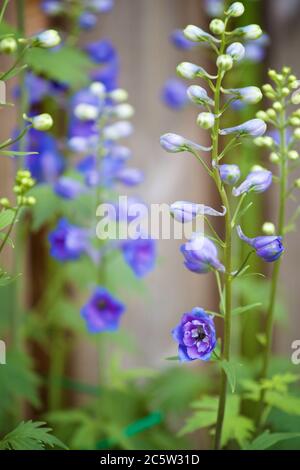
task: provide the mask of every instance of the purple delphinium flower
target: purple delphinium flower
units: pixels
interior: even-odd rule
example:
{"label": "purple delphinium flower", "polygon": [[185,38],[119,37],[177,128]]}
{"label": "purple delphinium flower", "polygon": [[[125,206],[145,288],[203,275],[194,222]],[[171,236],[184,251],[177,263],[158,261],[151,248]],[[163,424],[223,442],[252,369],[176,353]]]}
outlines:
{"label": "purple delphinium flower", "polygon": [[209,239],[200,234],[195,233],[191,240],[181,246],[181,251],[185,259],[184,264],[186,268],[195,273],[201,274],[206,273],[213,269],[220,271],[224,271],[225,269],[221,263],[218,258],[218,254],[217,249],[214,243]]}
{"label": "purple delphinium flower", "polygon": [[120,67],[118,58],[102,66],[98,69],[91,71],[91,80],[97,82],[102,82],[108,92],[113,90],[118,87],[118,79]]}
{"label": "purple delphinium flower", "polygon": [[265,34],[264,33],[261,37],[256,40],[251,41],[247,41],[245,44],[245,60],[248,60],[255,63],[259,63],[263,61],[266,55],[266,49],[269,44],[269,37]]}
{"label": "purple delphinium flower", "polygon": [[101,40],[89,43],[85,48],[86,51],[92,60],[97,63],[100,64],[111,62],[112,60],[116,59],[117,55],[116,50],[112,43],[108,40],[102,38]]}
{"label": "purple delphinium flower", "polygon": [[219,133],[222,135],[236,134],[240,135],[247,134],[256,137],[261,136],[265,133],[267,128],[266,124],[263,120],[259,119],[252,119],[240,125],[220,130]]}
{"label": "purple delphinium flower", "polygon": [[252,191],[258,193],[264,192],[269,188],[272,183],[272,171],[262,169],[262,170],[251,171],[243,182],[238,187],[233,189],[232,194],[236,197],[241,195],[247,192]]}
{"label": "purple delphinium flower", "polygon": [[54,192],[59,196],[65,199],[74,199],[85,192],[85,188],[83,184],[79,181],[72,178],[70,177],[64,176],[60,178],[59,178],[57,182],[55,183],[54,188]]}
{"label": "purple delphinium flower", "polygon": [[213,216],[223,216],[226,214],[226,210],[223,206],[223,212],[219,212],[212,208],[208,206],[187,201],[177,201],[170,205],[170,211],[173,217],[179,222],[183,223],[187,222],[191,222],[196,216],[200,215],[204,216],[208,215]]}
{"label": "purple delphinium flower", "polygon": [[134,240],[127,240],[121,244],[122,253],[126,262],[130,267],[134,273],[138,277],[143,277],[147,274],[154,269],[155,265],[156,257],[156,243],[153,239],[149,238],[138,238]]}
{"label": "purple delphinium flower", "polygon": [[182,109],[188,102],[187,91],[187,87],[185,83],[181,80],[176,78],[170,78],[165,84],[162,90],[161,97],[163,102],[169,107],[173,109],[178,110]]}
{"label": "purple delphinium flower", "polygon": [[184,50],[189,50],[195,47],[195,43],[194,43],[186,38],[183,33],[181,29],[177,29],[172,32],[170,36],[170,40],[173,45],[179,49]]}
{"label": "purple delphinium flower", "polygon": [[62,0],[43,0],[41,3],[41,7],[44,13],[50,16],[54,16],[59,14],[62,13],[63,9]]}
{"label": "purple delphinium flower", "polygon": [[65,218],[59,219],[59,221],[55,229],[49,234],[50,252],[51,256],[62,262],[76,260],[89,248],[89,235],[87,230],[70,224]]}
{"label": "purple delphinium flower", "polygon": [[118,329],[120,319],[125,311],[125,305],[109,293],[109,291],[102,287],[97,287],[86,304],[81,308],[81,316],[85,319],[88,331],[91,333],[99,333],[105,331],[114,331]]}
{"label": "purple delphinium flower", "polygon": [[230,185],[234,185],[239,179],[241,175],[238,165],[232,164],[225,164],[218,166],[218,167],[221,179],[224,183]]}
{"label": "purple delphinium flower", "polygon": [[96,12],[101,13],[105,13],[109,12],[113,9],[114,5],[114,0],[89,0],[88,5],[89,3],[89,7],[95,10]]}
{"label": "purple delphinium flower", "polygon": [[172,153],[176,153],[185,151],[194,150],[210,151],[212,147],[205,147],[189,140],[177,134],[172,133],[168,133],[161,136],[160,140],[160,144],[162,148],[168,152]]}
{"label": "purple delphinium flower", "polygon": [[180,322],[171,333],[174,339],[178,344],[178,351],[179,359],[183,362],[198,360],[206,361],[210,359],[211,355],[217,344],[215,327],[213,318],[206,314],[204,310],[198,307],[194,307],[191,312],[188,312],[183,315]]}
{"label": "purple delphinium flower", "polygon": [[38,152],[38,155],[28,155],[25,159],[25,167],[30,170],[33,178],[39,183],[53,183],[63,171],[65,167],[64,157],[58,151],[56,140],[48,133],[38,131],[31,128],[27,135],[27,141],[26,146],[28,152]]}
{"label": "purple delphinium flower", "polygon": [[244,235],[240,226],[238,226],[237,230],[239,238],[247,243],[255,249],[257,255],[265,261],[268,262],[273,262],[277,260],[281,255],[283,253],[284,249],[282,242],[282,236],[260,236],[253,238],[249,238]]}
{"label": "purple delphinium flower", "polygon": [[95,27],[97,23],[97,16],[91,12],[87,11],[84,11],[80,16],[78,21],[79,23],[80,28],[84,29],[85,30],[89,30]]}
{"label": "purple delphinium flower", "polygon": [[208,15],[212,17],[214,17],[222,15],[224,10],[224,0],[204,0],[205,4],[205,10]]}
{"label": "purple delphinium flower", "polygon": [[144,175],[142,171],[136,168],[121,168],[117,173],[115,176],[116,181],[117,181],[127,186],[131,187],[136,186],[142,183],[144,179]]}

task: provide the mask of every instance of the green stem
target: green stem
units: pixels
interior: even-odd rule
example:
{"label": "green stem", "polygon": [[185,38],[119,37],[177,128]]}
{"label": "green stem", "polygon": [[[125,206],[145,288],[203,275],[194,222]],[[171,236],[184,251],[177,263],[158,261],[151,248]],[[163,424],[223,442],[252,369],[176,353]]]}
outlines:
{"label": "green stem", "polygon": [[[220,104],[221,89],[223,76],[223,72],[219,69],[214,96],[215,106],[214,110],[215,118],[215,123],[212,132],[212,141],[213,145],[212,154],[214,173],[214,179],[218,189],[222,202],[226,209],[225,222],[225,247],[224,251],[225,259],[225,278],[224,282],[225,300],[224,325],[224,335],[222,347],[222,359],[229,361],[230,357],[231,323],[232,297],[232,275],[231,277],[232,265],[231,212],[227,195],[221,180],[217,166],[219,154]],[[221,375],[221,387],[220,391],[215,436],[214,448],[217,450],[221,448],[222,431],[226,406],[227,388],[227,376],[223,369]],[[225,32],[222,37],[222,41],[219,53],[220,55],[224,53],[225,45]]]}
{"label": "green stem", "polygon": [[[280,183],[279,204],[278,235],[283,237],[284,233],[286,209],[286,196],[288,181],[287,145],[286,142],[286,119],[285,100],[282,101],[283,108],[280,114],[280,126],[279,130],[280,134]],[[274,314],[279,277],[281,262],[280,258],[276,263],[273,269],[268,307],[266,319],[266,342],[263,354],[263,362],[260,377],[261,380],[266,379],[268,375],[272,344],[274,324]],[[258,408],[258,414],[256,424],[258,429],[261,427],[264,408],[265,390],[262,390],[260,396]]]}
{"label": "green stem", "polygon": [[9,0],[4,0],[3,6],[2,6],[0,14],[0,25],[2,21],[7,7],[9,2]]}

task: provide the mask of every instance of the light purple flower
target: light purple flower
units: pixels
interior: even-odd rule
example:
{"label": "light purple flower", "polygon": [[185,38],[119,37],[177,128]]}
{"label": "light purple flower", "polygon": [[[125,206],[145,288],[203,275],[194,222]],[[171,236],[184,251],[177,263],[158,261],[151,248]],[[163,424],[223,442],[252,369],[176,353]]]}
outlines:
{"label": "light purple flower", "polygon": [[178,110],[182,109],[187,103],[188,99],[186,94],[187,88],[186,84],[181,80],[176,78],[170,78],[165,84],[162,90],[161,97],[163,102],[169,107],[173,109]]}
{"label": "light purple flower", "polygon": [[218,166],[218,167],[221,179],[224,183],[230,185],[234,185],[239,179],[241,175],[238,165],[232,164],[225,164]]}
{"label": "light purple flower", "polygon": [[267,128],[266,124],[263,120],[259,119],[252,119],[244,123],[237,126],[224,129],[223,129],[218,132],[222,135],[235,134],[241,135],[246,134],[256,137],[261,136],[265,133]]}
{"label": "light purple flower", "polygon": [[262,169],[262,170],[251,171],[246,178],[240,185],[239,187],[233,189],[232,194],[236,197],[248,192],[251,191],[258,193],[264,192],[269,188],[272,183],[272,171]]}
{"label": "light purple flower", "polygon": [[182,30],[178,29],[172,32],[170,36],[170,40],[173,45],[179,49],[185,50],[189,50],[195,47],[195,43],[194,43],[186,38],[183,33]]}
{"label": "light purple flower", "polygon": [[226,54],[229,54],[232,58],[233,60],[238,62],[239,61],[243,59],[245,55],[245,48],[241,43],[237,42],[233,43],[226,49]]}
{"label": "light purple flower", "polygon": [[134,186],[138,185],[142,183],[144,179],[144,175],[142,171],[136,168],[122,168],[117,172],[116,176],[116,180],[121,183],[127,186]]}
{"label": "light purple flower", "polygon": [[170,207],[170,211],[174,218],[178,221],[182,223],[189,222],[193,220],[197,215],[223,216],[226,214],[226,210],[223,206],[223,212],[219,212],[208,206],[187,201],[175,201]]}
{"label": "light purple flower", "polygon": [[201,274],[206,273],[213,269],[213,270],[224,271],[225,269],[221,263],[218,258],[218,254],[217,249],[214,243],[209,239],[203,236],[203,234],[195,233],[191,239],[186,243],[181,246],[181,251],[185,259],[184,264],[186,268],[195,273]]}
{"label": "light purple flower", "polygon": [[91,333],[99,333],[105,331],[114,331],[118,329],[121,316],[125,313],[125,305],[109,293],[109,291],[102,287],[97,287],[86,304],[81,308],[81,316],[85,319],[88,331]]}
{"label": "light purple flower", "polygon": [[206,361],[210,359],[211,355],[217,344],[215,327],[213,318],[206,314],[204,310],[198,307],[194,307],[191,312],[188,312],[183,315],[180,322],[172,332],[173,339],[178,343],[178,354],[181,361],[184,362],[196,360],[202,360]]}
{"label": "light purple flower", "polygon": [[68,261],[73,261],[79,259],[82,254],[88,251],[89,245],[89,232],[85,229],[72,225],[64,218],[59,220],[56,228],[49,234],[50,254],[56,259],[63,262]]}
{"label": "light purple flower", "polygon": [[240,226],[238,226],[237,230],[239,238],[244,241],[248,244],[255,249],[257,255],[265,261],[268,262],[274,262],[280,257],[284,250],[282,243],[282,236],[261,236],[253,238],[249,238],[245,236]]}
{"label": "light purple flower", "polygon": [[177,134],[172,133],[168,133],[161,136],[160,140],[160,144],[165,151],[172,153],[176,153],[186,151],[195,150],[210,151],[212,147],[205,147],[191,141]]}
{"label": "light purple flower", "polygon": [[55,184],[54,187],[54,192],[59,196],[65,199],[74,199],[85,192],[86,191],[84,185],[79,181],[69,177],[65,176],[60,178],[59,179]]}
{"label": "light purple flower", "polygon": [[133,240],[127,240],[121,244],[122,253],[126,262],[130,267],[134,273],[138,277],[143,277],[147,274],[154,269],[156,260],[156,243],[154,239],[148,238],[138,238]]}
{"label": "light purple flower", "polygon": [[214,105],[214,101],[209,97],[206,90],[200,86],[196,85],[193,85],[187,88],[187,95],[190,100],[195,103],[199,105],[203,105],[207,104],[212,106]]}

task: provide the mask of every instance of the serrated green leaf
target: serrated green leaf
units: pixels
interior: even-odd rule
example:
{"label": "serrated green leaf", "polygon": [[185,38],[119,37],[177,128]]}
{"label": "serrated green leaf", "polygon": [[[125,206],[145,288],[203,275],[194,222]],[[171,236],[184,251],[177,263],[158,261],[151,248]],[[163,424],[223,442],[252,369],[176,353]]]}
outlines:
{"label": "serrated green leaf", "polygon": [[279,442],[295,438],[300,436],[300,433],[270,433],[269,431],[265,431],[265,432],[255,438],[251,443],[246,445],[243,450],[264,450],[270,447],[271,447]]}
{"label": "serrated green leaf", "polygon": [[0,450],[43,450],[47,447],[57,447],[67,449],[67,447],[58,439],[49,433],[53,430],[50,428],[44,427],[46,423],[42,422],[35,422],[31,421],[22,422],[12,431],[5,436],[0,442]]}
{"label": "serrated green leaf", "polygon": [[288,414],[300,416],[300,397],[295,396],[288,394],[281,394],[275,391],[268,391],[265,395],[265,400],[266,404],[272,407],[278,408],[278,409],[283,411]]}
{"label": "serrated green leaf", "polygon": [[57,81],[61,83],[67,83],[72,89],[76,89],[86,86],[89,80],[89,73],[94,65],[87,55],[78,49],[68,46],[64,46],[59,49],[51,51],[36,48],[34,49],[30,49],[26,55],[24,60],[35,73],[40,74],[51,80]]}

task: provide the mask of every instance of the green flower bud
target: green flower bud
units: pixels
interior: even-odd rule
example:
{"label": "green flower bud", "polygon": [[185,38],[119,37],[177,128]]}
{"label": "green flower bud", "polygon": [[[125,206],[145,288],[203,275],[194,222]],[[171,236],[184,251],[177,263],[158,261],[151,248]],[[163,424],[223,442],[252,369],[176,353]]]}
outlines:
{"label": "green flower bud", "polygon": [[295,160],[299,159],[299,153],[295,150],[290,150],[287,155],[290,160]]}
{"label": "green flower bud", "polygon": [[251,169],[251,171],[263,171],[266,169],[260,165],[253,165]]}
{"label": "green flower bud", "polygon": [[259,119],[263,119],[261,120],[267,121],[268,117],[266,112],[261,110],[262,111],[258,111],[256,114],[256,117]]}
{"label": "green flower bud", "polygon": [[203,112],[199,114],[197,118],[197,123],[201,128],[205,129],[209,129],[213,127],[215,120],[215,118],[213,114],[208,112]]}
{"label": "green flower bud", "polygon": [[231,56],[227,54],[222,54],[224,55],[220,55],[217,60],[217,64],[218,68],[224,71],[226,71],[230,70],[233,66],[233,60]]}
{"label": "green flower bud", "polygon": [[282,94],[285,98],[286,97],[290,94],[290,91],[288,87],[284,87],[283,89],[282,87]]}
{"label": "green flower bud", "polygon": [[293,116],[289,119],[289,123],[293,126],[300,126],[300,118],[295,116]]}
{"label": "green flower bud", "polygon": [[300,189],[300,178],[299,178],[295,180],[294,185],[295,187]]}
{"label": "green flower bud", "polygon": [[32,196],[29,196],[27,199],[27,204],[30,206],[32,206],[36,204],[36,198]]}
{"label": "green flower bud", "polygon": [[53,125],[53,121],[52,117],[48,114],[47,113],[43,113],[32,118],[32,124],[34,129],[41,131],[48,131]]}
{"label": "green flower bud", "polygon": [[273,87],[269,84],[264,84],[262,87],[262,89],[265,93],[270,92],[274,92],[274,91]]}
{"label": "green flower bud", "polygon": [[0,205],[5,208],[9,208],[10,206],[10,200],[9,202],[8,198],[1,198],[0,201]]}
{"label": "green flower bud", "polygon": [[128,93],[126,90],[119,88],[114,90],[109,93],[109,97],[116,103],[120,103],[124,102],[128,100]]}
{"label": "green flower bud", "polygon": [[274,109],[272,108],[268,108],[270,109],[267,109],[266,113],[268,117],[268,118],[273,119],[277,118],[276,117],[276,113]]}
{"label": "green flower bud", "polygon": [[270,162],[276,164],[280,162],[280,158],[278,154],[274,152],[272,152],[269,157]]}
{"label": "green flower bud", "polygon": [[269,77],[273,80],[275,80],[277,78],[277,74],[275,70],[271,69],[268,71],[268,73]]}
{"label": "green flower bud", "polygon": [[17,41],[12,37],[8,37],[3,39],[0,41],[0,52],[7,54],[9,54],[14,53],[17,49]]}
{"label": "green flower bud", "polygon": [[19,185],[15,185],[13,188],[14,193],[16,194],[20,194],[22,193],[22,189]]}
{"label": "green flower bud", "polygon": [[293,93],[291,99],[292,104],[297,105],[299,105],[300,103],[300,91],[297,91]]}
{"label": "green flower bud", "polygon": [[228,9],[226,12],[226,15],[234,17],[238,17],[242,16],[245,10],[244,5],[240,2],[234,2]]}
{"label": "green flower bud", "polygon": [[273,108],[277,111],[281,111],[283,108],[282,104],[278,101],[277,101],[273,103]]}
{"label": "green flower bud", "polygon": [[297,79],[296,81],[294,81],[290,83],[289,82],[289,87],[292,91],[294,89],[295,91],[298,87],[299,88],[300,83],[299,82]]}
{"label": "green flower bud", "polygon": [[291,75],[288,77],[288,81],[291,82],[297,81],[297,77],[295,75]]}
{"label": "green flower bud", "polygon": [[294,131],[294,136],[296,139],[300,139],[300,126],[298,129],[297,127]]}
{"label": "green flower bud", "polygon": [[266,235],[270,235],[268,236],[274,235],[276,230],[275,225],[271,222],[265,222],[262,227],[262,232]]}
{"label": "green flower bud", "polygon": [[291,70],[291,68],[286,66],[285,65],[282,69],[282,73],[285,75],[286,75],[290,74]]}
{"label": "green flower bud", "polygon": [[254,144],[260,147],[269,147],[269,148],[273,146],[274,142],[272,138],[268,136],[262,136],[254,139]]}
{"label": "green flower bud", "polygon": [[224,32],[225,28],[225,25],[223,21],[219,19],[213,19],[210,23],[209,27],[211,32],[214,34],[220,35]]}

